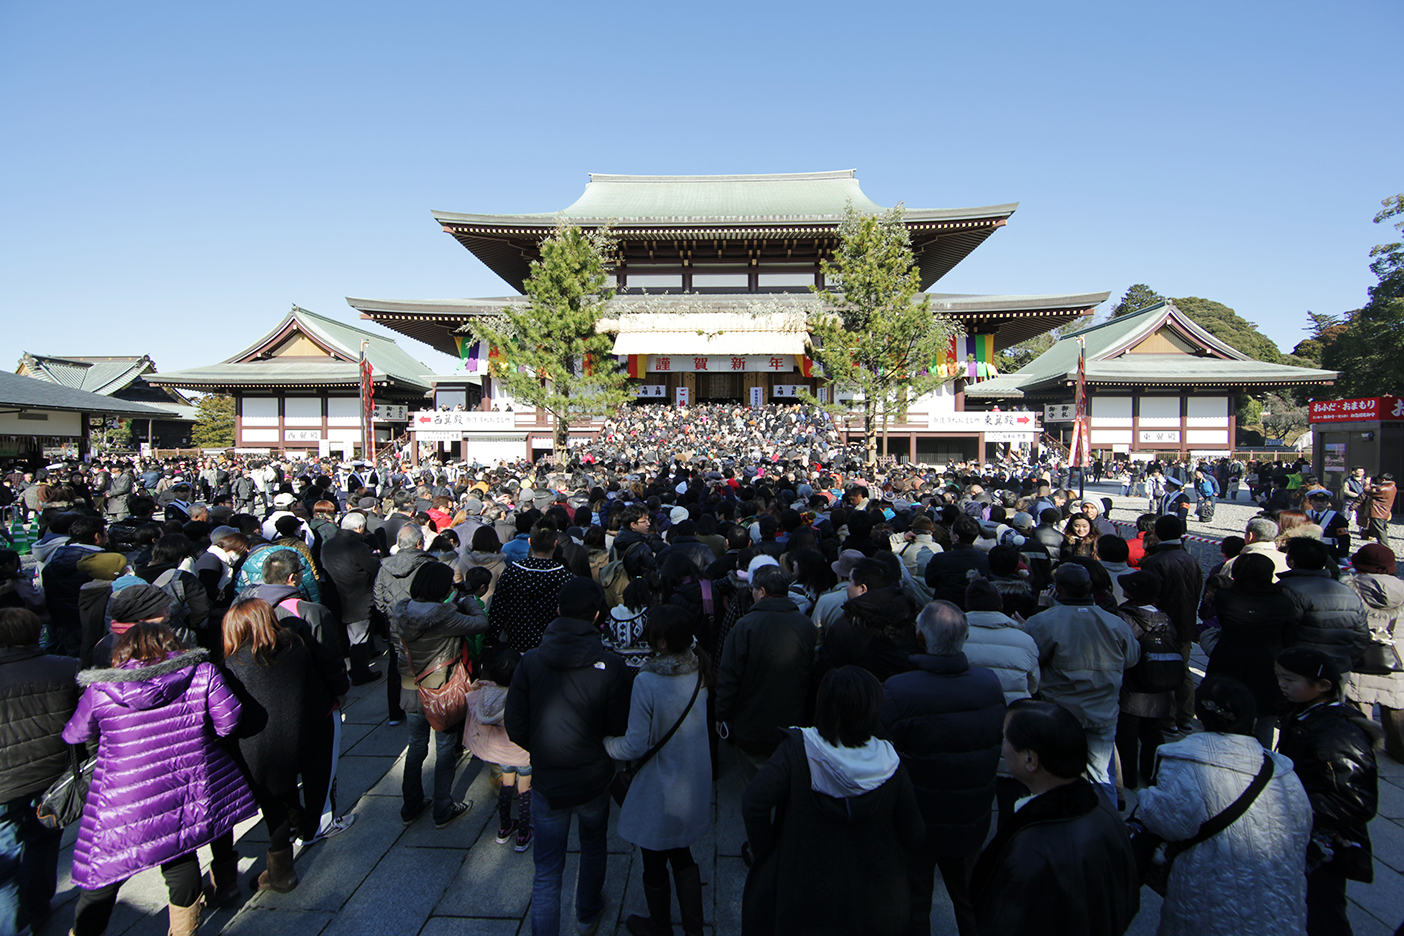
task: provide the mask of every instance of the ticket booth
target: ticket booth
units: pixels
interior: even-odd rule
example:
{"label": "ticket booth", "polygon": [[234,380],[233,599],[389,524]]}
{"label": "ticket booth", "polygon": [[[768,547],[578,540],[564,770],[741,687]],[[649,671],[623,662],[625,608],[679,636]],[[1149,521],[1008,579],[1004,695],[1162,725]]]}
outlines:
{"label": "ticket booth", "polygon": [[[1313,467],[1329,490],[1339,493],[1346,477],[1355,466],[1363,467],[1367,475],[1373,477],[1385,472],[1391,472],[1398,483],[1404,476],[1404,398],[1383,396],[1366,398],[1314,401],[1310,404],[1309,419],[1313,433]],[[1399,513],[1403,505],[1396,499],[1395,514]]]}

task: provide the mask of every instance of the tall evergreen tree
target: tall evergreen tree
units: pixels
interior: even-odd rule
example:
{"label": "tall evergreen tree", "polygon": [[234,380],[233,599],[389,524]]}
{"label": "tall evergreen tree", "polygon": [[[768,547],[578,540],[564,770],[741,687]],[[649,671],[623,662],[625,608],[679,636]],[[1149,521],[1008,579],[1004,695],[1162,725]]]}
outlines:
{"label": "tall evergreen tree", "polygon": [[235,442],[235,406],[233,397],[227,394],[207,394],[196,403],[197,414],[193,429],[192,440],[195,446],[203,448],[217,448],[233,446]]}
{"label": "tall evergreen tree", "polygon": [[932,368],[933,360],[959,327],[931,311],[929,296],[922,291],[901,204],[876,216],[859,213],[849,204],[839,230],[839,245],[833,261],[823,261],[821,268],[829,288],[812,288],[823,300],[824,310],[810,319],[814,358],[821,366],[832,393],[849,390],[862,397],[868,461],[876,461],[876,434],[880,420],[885,455],[888,423],[892,415],[904,412],[913,400],[935,389],[947,379]]}
{"label": "tall evergreen tree", "polygon": [[474,339],[501,353],[491,358],[490,374],[512,398],[550,413],[554,422],[554,441],[557,452],[564,452],[571,424],[579,418],[610,413],[632,399],[625,373],[612,353],[614,335],[596,330],[615,291],[608,282],[617,247],[608,226],[589,232],[563,221],[541,245],[541,258],[533,263],[524,288],[529,301],[525,305],[504,307],[497,316],[472,321],[465,327]]}
{"label": "tall evergreen tree", "polygon": [[1141,310],[1164,300],[1165,297],[1144,284],[1136,284],[1131,286],[1112,310],[1111,317],[1115,318]]}

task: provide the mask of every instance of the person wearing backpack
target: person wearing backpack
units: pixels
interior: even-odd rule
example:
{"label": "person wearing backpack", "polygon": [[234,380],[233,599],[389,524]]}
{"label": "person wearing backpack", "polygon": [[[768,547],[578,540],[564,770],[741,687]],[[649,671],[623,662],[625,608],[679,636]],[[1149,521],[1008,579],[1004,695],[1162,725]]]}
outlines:
{"label": "person wearing backpack", "polygon": [[1121,762],[1124,787],[1138,788],[1142,779],[1149,781],[1154,772],[1156,752],[1164,740],[1161,722],[1173,713],[1174,691],[1183,679],[1185,665],[1175,639],[1173,624],[1166,613],[1156,608],[1154,603],[1163,584],[1160,576],[1139,570],[1117,578],[1127,599],[1116,611],[1130,627],[1140,646],[1140,660],[1123,675],[1115,743]]}

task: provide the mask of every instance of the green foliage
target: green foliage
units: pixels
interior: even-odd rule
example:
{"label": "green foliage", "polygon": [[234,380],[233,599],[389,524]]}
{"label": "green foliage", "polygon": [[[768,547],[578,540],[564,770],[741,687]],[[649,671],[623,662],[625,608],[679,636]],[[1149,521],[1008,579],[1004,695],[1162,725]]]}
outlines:
{"label": "green foliage", "polygon": [[1250,396],[1244,394],[1237,397],[1236,418],[1236,424],[1239,428],[1260,425],[1261,414],[1263,409],[1262,403]]}
{"label": "green foliage", "polygon": [[1218,302],[1197,297],[1186,297],[1173,299],[1176,306],[1198,325],[1219,339],[1253,359],[1270,363],[1282,363],[1282,354],[1271,339],[1257,331],[1257,326],[1237,315],[1234,310]]}
{"label": "green foliage", "polygon": [[196,403],[197,416],[193,429],[193,445],[202,448],[216,448],[233,446],[235,442],[235,403],[233,397],[227,394],[207,394]]}
{"label": "green foliage", "polygon": [[1135,284],[1130,287],[1116,306],[1112,309],[1111,318],[1115,318],[1141,310],[1163,301],[1165,297],[1144,284]]}
{"label": "green foliage", "polygon": [[1346,328],[1339,316],[1317,313],[1308,310],[1307,315],[1309,323],[1306,329],[1311,335],[1300,342],[1292,349],[1291,356],[1295,360],[1287,362],[1301,366],[1321,367],[1324,348]]}
{"label": "green foliage", "polygon": [[1290,443],[1295,441],[1308,427],[1308,410],[1306,406],[1291,398],[1274,393],[1266,393],[1263,397],[1260,413],[1260,422],[1266,437],[1280,439]]}
{"label": "green foliage", "polygon": [[617,248],[608,227],[588,232],[562,221],[541,245],[541,258],[533,263],[524,287],[529,303],[519,307],[507,306],[495,317],[471,321],[467,327],[473,338],[503,352],[505,360],[494,359],[491,375],[511,397],[550,413],[555,419],[555,443],[558,451],[564,450],[571,421],[582,416],[607,414],[632,399],[626,375],[612,352],[614,335],[596,330],[614,291],[608,284],[608,272]]}
{"label": "green foliage", "polygon": [[[1370,301],[1362,308],[1346,314],[1344,323],[1323,328],[1314,336],[1321,346],[1320,359],[1322,367],[1340,371],[1334,395],[1350,398],[1404,392],[1404,356],[1399,352],[1404,346],[1404,244],[1393,242],[1375,246],[1370,253],[1370,267],[1380,281],[1369,290]],[[1382,200],[1383,209],[1374,218],[1375,224],[1384,223],[1404,214],[1404,193]],[[1396,221],[1393,226],[1404,231],[1404,221]]]}
{"label": "green foliage", "polygon": [[810,319],[814,359],[820,364],[833,392],[850,390],[862,397],[870,463],[876,457],[876,427],[880,417],[885,440],[889,415],[904,412],[912,401],[944,383],[946,378],[929,370],[938,353],[958,328],[948,319],[933,314],[928,296],[922,291],[901,204],[879,215],[863,215],[849,204],[839,230],[840,242],[833,262],[825,261],[821,269],[831,289],[812,288],[823,300],[824,310]]}
{"label": "green foliage", "polygon": [[1029,364],[1055,345],[1059,339],[1098,323],[1099,317],[1095,315],[1070,322],[996,353],[996,365],[1001,373],[1012,373]]}

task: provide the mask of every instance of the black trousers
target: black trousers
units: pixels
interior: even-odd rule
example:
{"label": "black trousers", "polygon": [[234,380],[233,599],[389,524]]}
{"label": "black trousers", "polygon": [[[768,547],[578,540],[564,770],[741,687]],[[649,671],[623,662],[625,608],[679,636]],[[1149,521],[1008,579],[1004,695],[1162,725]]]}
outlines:
{"label": "black trousers", "polygon": [[1124,786],[1131,788],[1138,787],[1142,781],[1149,781],[1153,773],[1157,748],[1165,742],[1160,718],[1145,718],[1122,713],[1118,719],[1115,743],[1120,758]]}
{"label": "black trousers", "polygon": [[[74,936],[103,936],[107,929],[120,888],[126,882],[122,881],[92,890],[81,890],[77,903],[73,931]],[[201,873],[197,853],[192,851],[162,864],[160,868],[168,889],[168,898],[171,905],[179,907],[189,907],[200,897],[202,890]],[[228,833],[211,843],[215,864],[238,857],[234,849],[232,833]]]}
{"label": "black trousers", "polygon": [[1348,918],[1347,879],[1342,869],[1333,862],[1328,862],[1307,875],[1307,936],[1351,936],[1353,931]]}
{"label": "black trousers", "polygon": [[931,936],[930,920],[933,899],[935,871],[940,871],[952,903],[959,936],[978,936],[973,906],[969,891],[969,877],[974,865],[974,857],[939,857],[923,845],[912,853],[908,866],[909,887],[911,895],[911,908],[907,936]]}
{"label": "black trousers", "polygon": [[[333,711],[329,716],[318,720],[301,756],[300,770],[302,778],[302,808],[295,808],[293,814],[298,836],[304,840],[311,839],[317,833],[323,809],[332,781],[332,763],[335,734],[332,720],[340,717],[340,711]],[[270,824],[270,850],[279,850],[272,845],[273,830]],[[336,800],[333,793],[333,808]]]}
{"label": "black trousers", "polygon": [[661,874],[665,880],[670,862],[675,872],[694,866],[696,862],[687,846],[663,851],[654,851],[646,849],[641,849],[644,877],[657,879]]}

